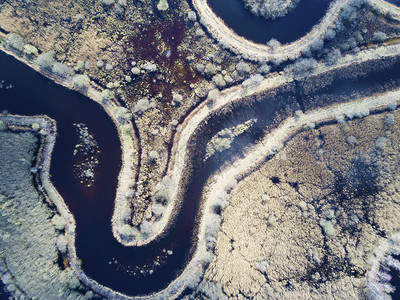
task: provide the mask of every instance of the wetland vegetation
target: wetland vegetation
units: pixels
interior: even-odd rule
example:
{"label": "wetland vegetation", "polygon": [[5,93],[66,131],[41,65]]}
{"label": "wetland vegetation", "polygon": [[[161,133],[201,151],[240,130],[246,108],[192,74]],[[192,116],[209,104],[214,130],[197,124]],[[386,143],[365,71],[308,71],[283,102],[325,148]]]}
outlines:
{"label": "wetland vegetation", "polygon": [[[17,298],[57,297],[61,299],[88,299],[93,298],[132,299],[139,296],[148,299],[182,298],[187,299],[288,298],[308,295],[312,298],[352,295],[357,299],[380,297],[390,294],[392,273],[397,265],[398,234],[397,207],[398,125],[399,77],[399,12],[397,7],[380,0],[362,1],[345,0],[319,1],[266,1],[275,14],[252,11],[274,19],[267,20],[254,16],[238,0],[232,5],[211,1],[72,1],[0,1],[1,84],[0,127],[3,178],[12,173],[1,186],[1,247],[0,273],[7,292]],[[297,257],[278,255],[275,266],[271,258],[277,249],[291,249]],[[36,262],[34,268],[18,262],[25,255]],[[38,248],[41,239],[47,255],[37,259]],[[234,226],[234,218],[243,219],[243,226]],[[215,15],[221,15],[224,24],[215,22]],[[29,193],[21,193],[21,185],[29,187]],[[304,233],[294,229],[299,224],[304,227]],[[234,30],[226,33],[224,25]]]}

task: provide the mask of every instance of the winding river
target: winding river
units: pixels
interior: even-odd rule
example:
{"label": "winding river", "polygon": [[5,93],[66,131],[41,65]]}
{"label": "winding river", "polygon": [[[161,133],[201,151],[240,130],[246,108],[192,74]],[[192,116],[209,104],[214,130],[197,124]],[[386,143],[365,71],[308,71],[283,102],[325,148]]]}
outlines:
{"label": "winding river", "polygon": [[[199,151],[192,151],[191,160],[195,168],[185,190],[183,203],[173,225],[163,237],[143,247],[124,247],[113,238],[110,223],[112,215],[118,175],[121,163],[120,143],[113,122],[98,104],[86,97],[58,85],[21,63],[1,52],[0,57],[0,79],[15,86],[11,89],[0,89],[0,110],[7,110],[11,113],[26,115],[46,114],[57,121],[58,135],[52,159],[51,174],[53,183],[67,204],[76,221],[77,229],[76,247],[78,256],[82,261],[82,268],[87,275],[101,284],[129,295],[148,294],[162,289],[178,276],[191,256],[196,247],[196,220],[199,216],[199,209],[201,194],[206,180],[235,154],[240,155],[245,146],[258,140],[263,134],[266,128],[277,125],[280,119],[292,114],[294,110],[301,108],[306,110],[350,99],[357,96],[367,96],[379,91],[384,91],[400,86],[400,59],[389,59],[366,65],[366,75],[356,78],[351,69],[335,72],[317,77],[311,77],[300,82],[294,82],[267,92],[260,96],[249,98],[251,105],[244,101],[235,104],[230,111],[218,112],[209,118],[207,126],[198,130],[190,143],[192,147],[197,147]],[[96,140],[101,151],[99,155],[99,165],[96,171],[96,181],[93,187],[87,188],[78,181],[73,172],[73,149],[78,140],[73,123],[82,123],[86,124]],[[201,163],[207,139],[223,128],[242,122],[254,116],[258,119],[252,130],[238,139],[232,149]],[[321,87],[321,77],[326,84]],[[205,136],[202,141],[196,138]]]}
{"label": "winding river", "polygon": [[240,36],[257,43],[267,43],[271,38],[275,38],[282,43],[290,43],[300,38],[310,31],[312,27],[316,25],[322,18],[325,14],[331,0],[300,0],[299,4],[291,11],[283,17],[278,18],[274,20],[268,20],[254,15],[248,10],[244,6],[240,0],[208,0],[208,4],[216,15],[222,19],[225,24]]}

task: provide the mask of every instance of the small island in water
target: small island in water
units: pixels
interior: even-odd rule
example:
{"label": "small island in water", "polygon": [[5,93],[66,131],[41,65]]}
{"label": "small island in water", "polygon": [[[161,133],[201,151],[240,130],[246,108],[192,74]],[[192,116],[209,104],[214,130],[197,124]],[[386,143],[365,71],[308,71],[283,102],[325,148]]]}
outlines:
{"label": "small island in water", "polygon": [[400,2],[396,0],[86,0],[0,0],[0,299],[400,299]]}

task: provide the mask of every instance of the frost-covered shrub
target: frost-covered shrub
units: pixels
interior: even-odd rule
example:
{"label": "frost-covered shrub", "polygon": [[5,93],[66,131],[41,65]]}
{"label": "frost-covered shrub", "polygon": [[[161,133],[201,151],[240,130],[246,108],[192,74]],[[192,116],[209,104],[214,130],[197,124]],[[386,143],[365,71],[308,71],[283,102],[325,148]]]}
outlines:
{"label": "frost-covered shrub", "polygon": [[376,43],[382,43],[387,39],[387,35],[385,33],[381,31],[378,31],[374,33],[373,37],[373,41]]}
{"label": "frost-covered shrub", "polygon": [[224,76],[224,79],[226,83],[232,83],[233,82],[233,78],[227,74],[227,75]]}
{"label": "frost-covered shrub", "polygon": [[179,123],[177,119],[175,119],[171,120],[171,123],[170,123],[173,128],[177,127]]}
{"label": "frost-covered shrub", "polygon": [[56,241],[57,249],[63,254],[67,252],[67,240],[65,236],[65,235],[62,234],[57,237],[57,243]]}
{"label": "frost-covered shrub", "polygon": [[231,179],[226,185],[224,191],[225,189],[225,192],[229,193],[236,187],[238,182],[237,181],[235,178]]}
{"label": "frost-covered shrub", "polygon": [[345,119],[343,115],[339,116],[336,118],[337,123],[339,124],[343,124],[345,121]]}
{"label": "frost-covered shrub", "polygon": [[349,136],[347,139],[347,143],[352,146],[356,146],[358,143],[358,142],[357,138],[353,136]]}
{"label": "frost-covered shrub", "polygon": [[390,103],[389,103],[387,107],[388,110],[390,111],[394,111],[397,107],[397,103],[398,102],[394,101]]}
{"label": "frost-covered shrub", "polygon": [[69,288],[72,289],[77,289],[80,285],[79,281],[72,269],[68,268],[66,268],[62,273],[62,277],[65,279],[63,280],[67,282]]}
{"label": "frost-covered shrub", "polygon": [[204,64],[199,63],[197,64],[196,64],[195,68],[197,72],[199,72],[201,74],[203,73],[205,68]]}
{"label": "frost-covered shrub", "polygon": [[107,63],[105,67],[106,71],[109,71],[113,70],[113,65],[111,63]]}
{"label": "frost-covered shrub", "polygon": [[38,54],[38,49],[34,46],[29,44],[25,44],[23,52],[28,56],[37,56]]}
{"label": "frost-covered shrub", "polygon": [[123,5],[117,4],[115,8],[115,12],[118,16],[123,17],[124,13],[125,13],[125,9]]}
{"label": "frost-covered shrub", "polygon": [[277,225],[277,220],[275,216],[274,215],[270,215],[267,220],[267,223],[268,225],[273,227]]}
{"label": "frost-covered shrub", "polygon": [[74,69],[76,72],[80,72],[83,71],[85,63],[83,62],[85,61],[80,60],[78,61],[77,62],[74,68]]}
{"label": "frost-covered shrub", "polygon": [[273,38],[271,38],[270,41],[268,41],[267,45],[273,49],[271,50],[275,50],[273,51],[277,50],[275,49],[281,46],[281,44],[277,39]]}
{"label": "frost-covered shrub", "polygon": [[89,291],[86,292],[84,296],[84,299],[92,299],[94,297],[94,293],[93,292],[89,290]]}
{"label": "frost-covered shrub", "polygon": [[216,214],[212,214],[207,220],[205,230],[205,235],[207,248],[214,248],[215,246],[216,239],[220,228],[221,223],[221,219],[220,215]]}
{"label": "frost-covered shrub", "polygon": [[196,21],[196,15],[194,11],[189,11],[188,14],[188,20],[193,22]]}
{"label": "frost-covered shrub", "polygon": [[218,98],[220,94],[219,90],[215,88],[216,89],[213,89],[209,91],[207,99],[211,100],[209,101],[214,101]]}
{"label": "frost-covered shrub", "polygon": [[116,113],[117,117],[120,121],[127,120],[131,119],[132,118],[132,114],[127,108],[123,107],[118,107]]}
{"label": "frost-covered shrub", "polygon": [[173,97],[172,104],[176,106],[179,106],[181,103],[183,99],[183,96],[179,94],[175,93],[174,92]]}
{"label": "frost-covered shrub", "polygon": [[102,0],[102,3],[107,6],[109,6],[113,4],[114,4],[114,0]]}
{"label": "frost-covered shrub", "polygon": [[230,197],[228,193],[224,191],[219,191],[216,195],[214,199],[212,201],[214,210],[217,211],[219,211],[227,207],[229,203]]}
{"label": "frost-covered shrub", "polygon": [[316,127],[315,123],[311,122],[308,122],[306,125],[305,123],[304,130],[312,130]]}
{"label": "frost-covered shrub", "polygon": [[25,42],[23,38],[19,35],[14,33],[9,33],[7,36],[7,44],[10,49],[19,54],[21,54],[24,49]]}
{"label": "frost-covered shrub", "polygon": [[327,56],[326,62],[328,65],[332,65],[336,64],[341,57],[341,53],[339,49],[334,49],[328,53]]}
{"label": "frost-covered shrub", "polygon": [[84,68],[88,70],[91,68],[91,63],[88,61],[87,60],[84,64]]}
{"label": "frost-covered shrub", "polygon": [[245,7],[251,11],[254,15],[261,16],[267,19],[275,19],[279,17],[283,17],[298,4],[299,0],[243,0]]}
{"label": "frost-covered shrub", "polygon": [[155,190],[155,198],[156,202],[160,203],[164,205],[168,203],[169,199],[169,189],[170,181],[169,177],[166,176],[156,185]]}
{"label": "frost-covered shrub", "polygon": [[37,57],[37,62],[40,68],[43,69],[51,70],[54,64],[55,64],[54,53],[53,51],[49,51],[41,54]]}
{"label": "frost-covered shrub", "polygon": [[368,116],[370,114],[370,110],[367,108],[360,108],[360,109],[354,112],[354,116],[358,118],[362,118]]}
{"label": "frost-covered shrub", "polygon": [[52,72],[62,78],[67,78],[71,77],[75,74],[73,69],[70,67],[62,63],[58,62],[57,62],[53,65]]}
{"label": "frost-covered shrub", "polygon": [[103,101],[109,101],[115,98],[115,93],[109,89],[106,89],[102,91],[101,96]]}
{"label": "frost-covered shrub", "polygon": [[376,141],[375,142],[375,146],[377,150],[383,150],[385,147],[387,143],[387,138],[383,137],[378,137]]}
{"label": "frost-covered shrub", "polygon": [[149,161],[153,163],[154,163],[158,160],[159,156],[159,153],[157,151],[153,150],[151,151],[150,151],[148,155],[149,157]]}
{"label": "frost-covered shrub", "polygon": [[145,112],[151,107],[150,104],[149,100],[146,98],[144,98],[140,100],[136,103],[134,110],[134,113],[138,115],[142,115]]}
{"label": "frost-covered shrub", "polygon": [[326,236],[330,236],[334,235],[335,231],[334,225],[333,225],[332,221],[324,219],[321,219],[320,221],[320,225],[322,228]]}
{"label": "frost-covered shrub", "polygon": [[397,259],[400,252],[399,241],[399,236],[397,234],[385,240],[384,244],[379,247],[369,261],[371,268],[366,275],[366,283],[368,299],[392,299],[390,293],[393,293],[396,288],[391,285],[392,277],[391,273],[398,273],[400,270],[400,261]]}
{"label": "frost-covered shrub", "polygon": [[84,91],[89,87],[90,79],[87,75],[78,74],[73,77],[73,84],[75,88],[79,90]]}
{"label": "frost-covered shrub", "polygon": [[264,64],[260,66],[257,71],[261,74],[264,75],[268,74],[270,72],[271,68],[269,65],[265,64]]}
{"label": "frost-covered shrub", "polygon": [[160,0],[157,5],[157,9],[162,12],[167,11],[169,9],[169,5],[167,1],[168,0]]}
{"label": "frost-covered shrub", "polygon": [[152,232],[152,223],[148,221],[143,221],[140,226],[140,232],[145,235],[150,235]]}
{"label": "frost-covered shrub", "polygon": [[143,70],[144,69],[147,73],[153,73],[157,71],[157,65],[153,63],[149,62],[147,62],[141,66]]}
{"label": "frost-covered shrub", "polygon": [[390,127],[391,126],[393,126],[394,122],[394,115],[392,113],[388,113],[387,115],[386,113],[385,120],[385,124]]}
{"label": "frost-covered shrub", "polygon": [[256,269],[263,273],[266,273],[268,265],[266,261],[264,260],[260,260],[258,261],[254,264],[254,265]]}
{"label": "frost-covered shrub", "polygon": [[38,131],[40,128],[40,124],[36,123],[32,123],[31,127],[34,131]]}
{"label": "frost-covered shrub", "polygon": [[[197,291],[202,293],[209,299],[227,300],[228,299],[227,295],[223,292],[221,283],[219,283],[212,281],[204,280],[197,286]],[[203,297],[200,298],[203,299]]]}
{"label": "frost-covered shrub", "polygon": [[133,237],[138,235],[139,234],[139,230],[135,227],[132,226],[128,224],[125,224],[121,226],[119,230],[120,234],[124,236],[130,238],[128,237]]}
{"label": "frost-covered shrub", "polygon": [[7,125],[2,121],[0,121],[0,131],[3,131],[7,129]]}
{"label": "frost-covered shrub", "polygon": [[311,58],[300,58],[302,59],[298,59],[293,65],[292,68],[292,72],[295,77],[300,77],[306,75],[310,72],[315,68],[317,63],[315,59]]}
{"label": "frost-covered shrub", "polygon": [[51,220],[51,222],[56,229],[59,230],[63,230],[65,227],[65,221],[63,217],[57,214],[55,214]]}
{"label": "frost-covered shrub", "polygon": [[165,209],[165,208],[162,204],[158,203],[153,203],[152,206],[152,211],[153,215],[155,215],[157,217],[161,216],[163,213]]}
{"label": "frost-covered shrub", "polygon": [[325,39],[328,41],[333,40],[331,39],[335,38],[336,34],[335,30],[334,30],[331,28],[327,29],[327,30],[325,34]]}
{"label": "frost-covered shrub", "polygon": [[236,65],[236,71],[241,75],[243,75],[249,73],[251,69],[249,64],[242,61],[240,62]]}
{"label": "frost-covered shrub", "polygon": [[195,33],[197,37],[200,37],[204,36],[204,32],[201,28],[197,28]]}
{"label": "frost-covered shrub", "polygon": [[322,39],[316,39],[316,40],[312,42],[310,46],[310,50],[314,52],[318,52],[321,51],[324,45],[324,43]]}
{"label": "frost-covered shrub", "polygon": [[254,86],[260,84],[264,78],[261,74],[256,74],[254,75],[253,75],[248,79],[244,81],[243,81],[242,85],[245,87]]}
{"label": "frost-covered shrub", "polygon": [[223,76],[221,75],[223,74],[218,74],[214,76],[213,76],[212,80],[218,87],[222,88],[226,86],[226,81],[225,81]]}
{"label": "frost-covered shrub", "polygon": [[136,76],[140,74],[140,69],[137,67],[133,67],[131,70],[132,74],[135,76]]}
{"label": "frost-covered shrub", "polygon": [[104,62],[102,60],[98,60],[96,64],[98,68],[103,68],[104,66]]}
{"label": "frost-covered shrub", "polygon": [[207,76],[212,76],[216,74],[217,70],[216,66],[213,64],[209,62],[206,66],[205,65],[204,71]]}

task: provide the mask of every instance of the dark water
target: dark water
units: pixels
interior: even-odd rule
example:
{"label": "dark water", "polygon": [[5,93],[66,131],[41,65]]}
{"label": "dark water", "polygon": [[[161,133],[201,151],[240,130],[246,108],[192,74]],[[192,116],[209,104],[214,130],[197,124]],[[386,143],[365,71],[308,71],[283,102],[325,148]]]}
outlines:
{"label": "dark water", "polygon": [[[146,246],[138,248],[121,246],[113,237],[110,224],[113,208],[118,174],[120,169],[120,144],[114,124],[99,105],[86,97],[57,85],[7,55],[0,53],[0,78],[14,85],[13,89],[0,89],[0,110],[6,109],[10,112],[27,115],[46,114],[57,121],[58,136],[52,159],[51,175],[53,182],[72,212],[77,223],[77,255],[82,261],[82,267],[86,274],[98,282],[115,290],[128,294],[144,294],[160,290],[178,276],[194,249],[193,237],[201,192],[208,176],[217,170],[225,162],[231,158],[232,152],[227,151],[208,160],[205,165],[193,163],[195,167],[186,189],[183,203],[175,223],[163,238]],[[198,151],[192,151],[192,161],[202,161],[207,138],[227,126],[246,120],[251,117],[257,117],[258,121],[251,132],[242,136],[234,148],[240,156],[240,151],[246,144],[255,142],[262,134],[266,127],[273,125],[273,120],[280,115],[287,115],[300,107],[298,103],[303,100],[303,106],[312,108],[329,104],[318,102],[328,97],[341,101],[346,99],[344,88],[349,94],[358,93],[370,94],[379,89],[400,86],[399,79],[400,61],[387,68],[374,70],[359,79],[350,80],[352,86],[348,87],[349,80],[339,76],[322,89],[315,88],[311,91],[304,92],[306,84],[293,84],[271,91],[260,97],[255,98],[252,104],[235,104],[233,110],[219,114],[217,118],[211,118],[207,127],[197,133],[197,138],[202,137],[203,141],[192,141],[191,145],[196,150],[202,144]],[[86,123],[98,143],[101,151],[99,159],[100,163],[94,188],[88,189],[78,183],[73,175],[72,154],[77,138],[72,123]],[[159,256],[160,266],[154,266],[154,260]],[[172,255],[167,254],[164,250],[172,250]],[[141,276],[138,268],[145,270]],[[150,275],[148,270],[155,270]],[[393,83],[386,85],[388,80]]]}
{"label": "dark water", "polygon": [[400,0],[386,0],[386,1],[395,5],[400,5]]}
{"label": "dark water", "polygon": [[216,15],[220,17],[228,27],[232,29],[238,35],[257,43],[267,43],[272,37],[283,43],[290,43],[300,38],[310,31],[312,27],[320,21],[326,12],[331,0],[301,0],[297,6],[285,16],[274,20],[267,20],[264,18],[256,16],[246,9],[240,0],[208,0],[208,3]]}
{"label": "dark water", "polygon": [[[390,284],[396,288],[394,292],[392,293],[391,294],[392,299],[397,300],[395,299],[400,299],[400,274],[399,270],[395,270],[394,268],[390,268],[390,274],[392,278],[392,279],[390,282]],[[400,255],[394,255],[393,258],[397,260],[400,260]]]}

